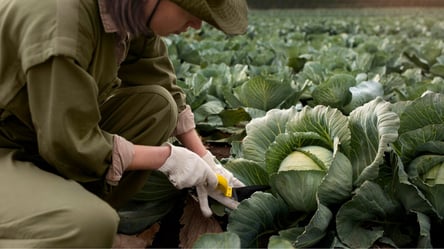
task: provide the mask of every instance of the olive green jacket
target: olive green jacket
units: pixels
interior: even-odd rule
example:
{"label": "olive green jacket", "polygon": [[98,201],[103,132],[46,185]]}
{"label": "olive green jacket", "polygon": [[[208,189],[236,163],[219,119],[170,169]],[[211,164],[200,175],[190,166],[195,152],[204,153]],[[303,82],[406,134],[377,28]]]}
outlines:
{"label": "olive green jacket", "polygon": [[[166,46],[160,37],[133,39],[129,45],[128,40],[119,38],[115,33],[105,32],[97,0],[1,0],[0,5],[0,126],[7,121],[13,119],[16,123],[13,129],[0,129],[0,147],[25,147],[30,144],[35,144],[41,157],[65,177],[85,182],[103,178],[112,161],[113,135],[100,129],[100,106],[115,88],[144,84],[159,84],[169,90],[176,101],[179,110],[183,110],[185,106],[184,94],[175,83],[175,76],[171,62],[168,57]],[[119,62],[121,55],[132,63]],[[140,60],[133,59],[143,56]]]}

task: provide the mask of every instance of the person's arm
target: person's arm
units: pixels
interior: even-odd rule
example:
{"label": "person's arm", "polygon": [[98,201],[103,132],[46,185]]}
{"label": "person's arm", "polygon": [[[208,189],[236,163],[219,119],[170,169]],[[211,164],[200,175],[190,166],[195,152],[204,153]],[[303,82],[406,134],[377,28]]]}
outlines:
{"label": "person's arm", "polygon": [[200,156],[202,156],[207,152],[198,134],[195,129],[194,118],[191,108],[186,105],[185,96],[182,90],[176,84],[176,76],[171,61],[168,56],[167,48],[162,38],[157,36],[150,39],[141,38],[132,41],[127,60],[122,65],[119,71],[119,77],[122,79],[123,85],[154,84],[160,85],[169,91],[175,100],[179,111],[179,115],[178,124],[174,134],[183,145]]}
{"label": "person's arm", "polygon": [[198,133],[195,129],[192,129],[180,135],[176,135],[176,137],[181,143],[183,145],[190,150],[202,157],[206,155],[207,153],[207,149],[204,145]]}
{"label": "person's arm", "polygon": [[128,165],[127,170],[156,170],[162,166],[170,155],[171,154],[171,150],[169,146],[154,146],[134,145],[134,154],[132,162]]}
{"label": "person's arm", "polygon": [[27,75],[27,83],[31,116],[36,130],[39,149],[41,156],[67,178],[82,182],[102,179],[105,175],[114,170],[119,173],[114,180],[118,181],[125,170],[158,170],[166,174],[175,187],[182,188],[200,186],[201,191],[207,185],[214,189],[217,183],[216,175],[203,159],[187,149],[167,144],[156,146],[135,145],[123,138],[116,135],[104,132],[98,125],[100,118],[100,112],[97,100],[98,91],[94,79],[72,60],[66,57],[53,57],[46,62],[30,69]]}
{"label": "person's arm", "polygon": [[100,112],[97,100],[98,89],[95,80],[81,67],[72,59],[68,57],[57,56],[49,58],[46,62],[37,65],[29,69],[26,75],[27,79],[27,86],[31,117],[36,131],[39,153],[49,164],[56,168],[59,173],[68,178],[82,182],[102,179],[112,161],[113,135],[102,131],[98,125],[100,118]]}
{"label": "person's arm", "polygon": [[138,85],[158,85],[163,87],[170,92],[176,102],[179,112],[183,111],[186,107],[185,95],[181,88],[176,83],[176,77],[173,65],[169,57],[167,46],[160,36],[156,36],[151,38],[145,38],[143,37],[132,40],[130,44],[130,48],[126,59],[120,67],[118,75],[122,82],[122,87]]}

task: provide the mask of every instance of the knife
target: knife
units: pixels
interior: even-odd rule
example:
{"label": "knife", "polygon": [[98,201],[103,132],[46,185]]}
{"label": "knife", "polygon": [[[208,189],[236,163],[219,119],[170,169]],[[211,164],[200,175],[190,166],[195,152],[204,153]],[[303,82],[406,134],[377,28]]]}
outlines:
{"label": "knife", "polygon": [[258,191],[264,191],[270,189],[270,185],[253,185],[241,187],[233,187],[229,186],[227,179],[223,176],[219,174],[217,174],[218,182],[217,189],[221,191],[224,195],[225,196],[233,199],[239,202],[250,197],[254,193]]}

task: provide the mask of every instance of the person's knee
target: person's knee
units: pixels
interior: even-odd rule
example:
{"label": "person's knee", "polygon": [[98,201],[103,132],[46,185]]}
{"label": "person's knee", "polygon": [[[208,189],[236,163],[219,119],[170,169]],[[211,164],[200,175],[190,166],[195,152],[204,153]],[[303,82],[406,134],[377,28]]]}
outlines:
{"label": "person's knee", "polygon": [[110,206],[104,202],[99,201],[94,203],[82,203],[78,206],[69,208],[64,211],[62,215],[65,222],[64,225],[60,224],[59,225],[65,226],[67,238],[66,237],[67,246],[80,248],[83,247],[89,247],[100,248],[111,247],[116,234],[119,221],[119,218],[116,211]]}
{"label": "person's knee", "polygon": [[[6,240],[0,239],[0,247],[29,248],[110,248],[113,244],[117,231],[119,220],[117,212],[104,202],[98,199],[97,201],[68,204],[63,207],[57,207],[36,213],[18,220],[14,222],[10,222],[9,227],[0,225],[0,233],[6,236]],[[12,223],[14,226],[10,227]]]}
{"label": "person's knee", "polygon": [[102,120],[101,127],[108,132],[118,134],[135,143],[150,145],[158,145],[166,141],[172,134],[177,124],[178,116],[178,108],[174,98],[168,90],[161,86],[157,85],[144,85],[142,86],[130,87],[118,89],[110,99],[106,101],[102,107]]}
{"label": "person's knee", "polygon": [[150,101],[150,105],[146,105],[148,111],[150,108],[148,107],[155,107],[156,111],[158,114],[159,124],[165,124],[165,122],[174,124],[174,128],[177,121],[178,115],[177,105],[175,101],[170,92],[163,87],[159,86],[150,86],[151,88],[144,93],[148,95],[152,98],[154,98]]}
{"label": "person's knee", "polygon": [[144,116],[146,131],[149,135],[146,137],[154,138],[155,144],[157,144],[167,140],[172,134],[177,124],[178,116],[178,112],[177,105],[170,93],[163,87],[159,86],[151,86],[144,89],[145,91],[138,92],[139,102],[144,106],[140,110],[140,115]]}

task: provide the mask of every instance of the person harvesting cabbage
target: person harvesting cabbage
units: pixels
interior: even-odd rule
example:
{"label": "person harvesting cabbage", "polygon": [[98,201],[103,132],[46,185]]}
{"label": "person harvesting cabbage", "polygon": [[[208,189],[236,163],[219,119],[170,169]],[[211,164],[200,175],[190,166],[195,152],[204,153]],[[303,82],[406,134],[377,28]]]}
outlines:
{"label": "person harvesting cabbage", "polygon": [[[195,1],[173,0],[44,0],[5,0],[0,3],[1,40],[0,45],[0,171],[0,247],[97,247],[112,247],[119,220],[115,209],[121,206],[149,180],[151,171],[161,171],[177,189],[196,187],[202,211],[207,216],[211,214],[207,201],[207,195],[221,195],[214,190],[217,183],[216,172],[224,175],[233,183],[242,184],[227,171],[214,163],[212,154],[206,150],[194,128],[193,116],[182,91],[175,83],[175,75],[162,36],[184,32],[189,28],[200,29],[203,20],[228,34],[243,34],[247,25],[247,6],[245,0],[201,0]],[[174,135],[185,147],[174,146],[165,142]]]}

